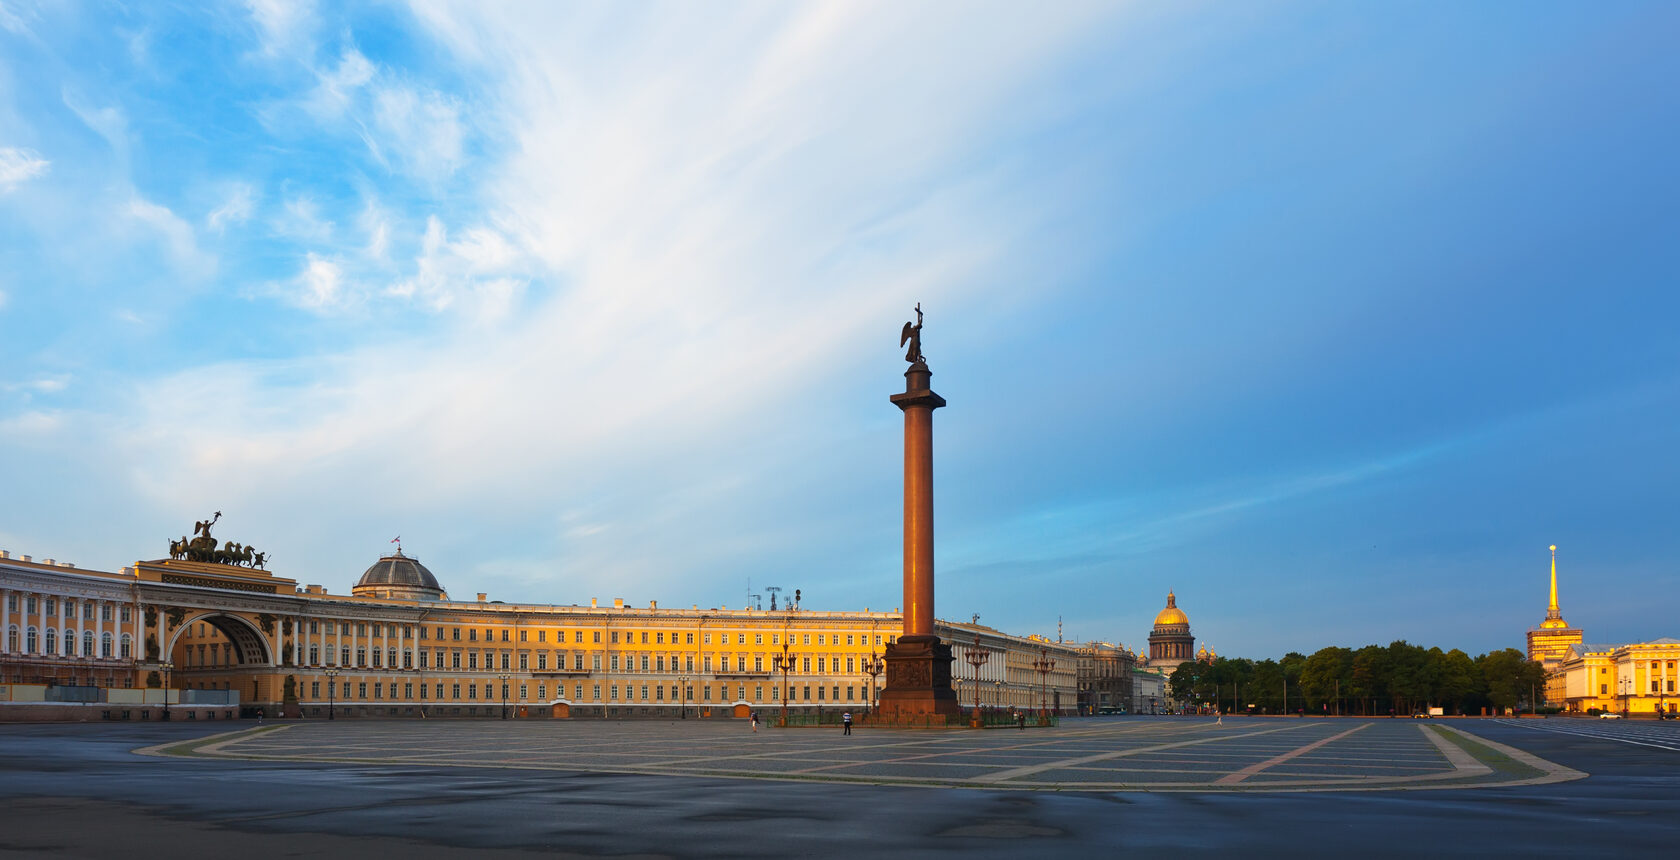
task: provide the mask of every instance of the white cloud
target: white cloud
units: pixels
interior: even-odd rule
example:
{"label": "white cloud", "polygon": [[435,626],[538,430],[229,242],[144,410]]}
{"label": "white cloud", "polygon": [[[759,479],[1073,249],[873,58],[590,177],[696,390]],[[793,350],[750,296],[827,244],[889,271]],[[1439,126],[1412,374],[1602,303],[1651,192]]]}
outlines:
{"label": "white cloud", "polygon": [[29,36],[33,35],[25,22],[19,14],[11,9],[8,3],[0,2],[0,27],[10,32],[23,36]]}
{"label": "white cloud", "polygon": [[255,191],[249,184],[242,183],[235,186],[224,203],[207,215],[206,224],[210,229],[221,234],[228,225],[244,223],[249,220],[253,212]]}
{"label": "white cloud", "polygon": [[279,234],[306,242],[325,243],[332,239],[337,224],[321,214],[320,207],[313,197],[306,194],[290,198],[284,201],[282,214],[273,222],[272,227]]}
{"label": "white cloud", "polygon": [[87,103],[81,96],[66,86],[61,91],[62,101],[86,126],[103,137],[121,158],[126,158],[129,144],[129,134],[126,116],[119,108],[113,106],[97,107]]}
{"label": "white cloud", "polygon": [[195,234],[191,225],[168,208],[136,196],[131,198],[126,208],[126,214],[162,238],[178,271],[196,278],[207,278],[214,274],[217,266],[215,258],[201,251],[198,247]]}
{"label": "white cloud", "polygon": [[462,162],[465,133],[460,116],[461,108],[457,101],[440,93],[399,86],[380,87],[374,95],[374,119],[385,148],[395,153],[409,173],[428,180],[442,179],[454,171]]}
{"label": "white cloud", "polygon": [[33,150],[14,147],[0,147],[0,193],[9,191],[27,180],[43,175],[48,171],[50,163]]}
{"label": "white cloud", "polygon": [[330,310],[340,307],[347,299],[344,277],[341,266],[334,261],[309,253],[305,267],[294,281],[297,288],[294,294],[296,302],[306,308],[318,311]]}
{"label": "white cloud", "polygon": [[315,28],[315,5],[313,0],[247,0],[246,5],[258,29],[263,53],[271,57],[297,53]]}

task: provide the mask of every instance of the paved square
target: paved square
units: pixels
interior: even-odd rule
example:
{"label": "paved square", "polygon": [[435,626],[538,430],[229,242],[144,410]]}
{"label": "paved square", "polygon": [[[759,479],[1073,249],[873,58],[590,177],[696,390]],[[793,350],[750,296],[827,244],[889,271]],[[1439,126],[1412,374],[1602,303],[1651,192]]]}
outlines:
{"label": "paved square", "polygon": [[756,733],[740,722],[303,721],[253,728],[188,743],[151,747],[147,753],[256,760],[479,767],[1008,789],[1112,791],[1328,791],[1476,787],[1557,782],[1586,776],[1444,721],[1228,718],[1222,724],[1203,718],[1082,720],[1047,729],[966,731],[860,730],[848,738],[837,729],[762,729]]}

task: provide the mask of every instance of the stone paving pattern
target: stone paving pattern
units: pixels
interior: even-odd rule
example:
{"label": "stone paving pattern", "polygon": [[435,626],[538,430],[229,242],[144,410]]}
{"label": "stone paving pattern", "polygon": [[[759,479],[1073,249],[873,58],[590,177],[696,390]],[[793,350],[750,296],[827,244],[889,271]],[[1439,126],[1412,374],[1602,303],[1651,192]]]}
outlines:
{"label": "stone paving pattern", "polygon": [[859,729],[849,738],[836,729],[759,729],[732,722],[303,721],[252,728],[192,743],[153,747],[148,753],[248,759],[547,769],[561,771],[723,777],[1009,789],[1108,791],[1301,791],[1460,788],[1558,782],[1586,775],[1476,736],[1473,722],[1278,718],[1134,718],[1071,720],[1056,728],[934,731]]}

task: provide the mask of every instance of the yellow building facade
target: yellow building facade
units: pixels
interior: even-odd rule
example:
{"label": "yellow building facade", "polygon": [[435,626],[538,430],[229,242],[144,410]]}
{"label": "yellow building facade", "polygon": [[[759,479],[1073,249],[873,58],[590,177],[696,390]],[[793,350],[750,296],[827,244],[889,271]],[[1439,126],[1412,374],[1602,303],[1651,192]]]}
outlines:
{"label": "yellow building facade", "polygon": [[1680,639],[1662,638],[1649,642],[1620,645],[1600,645],[1584,644],[1573,646],[1555,675],[1563,680],[1565,709],[1572,713],[1609,712],[1630,716],[1680,713],[1680,699],[1676,696],[1680,681]]}
{"label": "yellow building facade", "polygon": [[[10,688],[149,690],[192,718],[222,718],[217,703],[305,717],[526,718],[743,717],[756,710],[767,719],[783,707],[801,714],[868,707],[884,682],[876,659],[903,629],[900,613],[659,607],[658,602],[558,605],[451,600],[421,564],[399,552],[378,561],[345,596],[247,565],[175,558],[142,562],[116,573],[81,570],[56,562],[0,556],[0,705],[13,696]],[[1074,708],[1076,651],[1040,637],[1016,636],[976,625],[937,622],[938,635],[953,645],[963,703],[1014,709]],[[977,676],[965,659],[970,649],[987,652]]]}

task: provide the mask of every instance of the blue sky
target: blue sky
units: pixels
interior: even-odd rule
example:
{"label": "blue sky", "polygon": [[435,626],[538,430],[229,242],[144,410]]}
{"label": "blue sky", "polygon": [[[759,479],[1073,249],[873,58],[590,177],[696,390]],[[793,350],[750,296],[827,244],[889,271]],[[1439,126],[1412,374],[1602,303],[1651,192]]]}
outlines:
{"label": "blue sky", "polygon": [[921,301],[935,387],[952,405],[936,414],[937,614],[1006,629],[1141,644],[1171,588],[1204,643],[1250,657],[1401,639],[1477,651],[1516,645],[1545,614],[1548,544],[1558,543],[1564,616],[1596,642],[1680,635],[1675,427],[1680,425],[1680,208],[1679,10],[1672,4],[821,4],[88,4],[0,2],[0,548],[107,569],[153,557],[215,509],[219,536],[270,551],[275,572],[343,592],[398,534],[457,597],[569,603],[598,598],[739,607],[750,587],[801,588],[811,609],[891,609],[899,603],[899,327]]}

